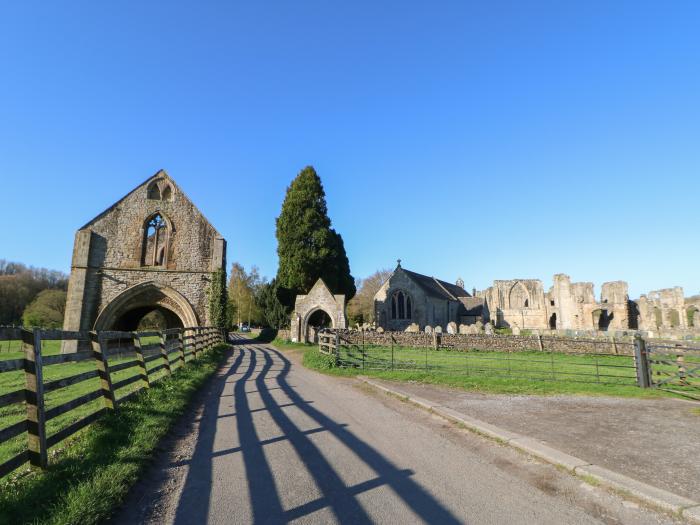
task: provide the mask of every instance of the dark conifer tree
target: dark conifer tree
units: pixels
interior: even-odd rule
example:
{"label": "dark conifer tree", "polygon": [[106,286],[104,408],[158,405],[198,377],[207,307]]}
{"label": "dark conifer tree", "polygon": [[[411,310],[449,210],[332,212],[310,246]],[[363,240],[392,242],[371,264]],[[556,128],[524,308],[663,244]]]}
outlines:
{"label": "dark conifer tree", "polygon": [[292,306],[295,295],[307,293],[320,276],[333,294],[345,294],[348,301],[355,295],[356,290],[342,238],[331,226],[331,222],[328,216],[325,194],[320,178],[312,166],[306,166],[288,187],[281,213],[276,222],[276,234],[278,242],[279,266],[276,281],[280,301],[288,307]]}

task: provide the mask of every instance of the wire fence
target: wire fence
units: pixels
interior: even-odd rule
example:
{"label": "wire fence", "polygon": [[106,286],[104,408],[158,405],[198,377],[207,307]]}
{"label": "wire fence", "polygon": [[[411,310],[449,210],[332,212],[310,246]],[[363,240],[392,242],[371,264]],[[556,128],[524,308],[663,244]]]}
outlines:
{"label": "wire fence", "polygon": [[[337,331],[327,330],[319,334],[319,348],[322,352],[336,355],[337,366],[367,370],[400,371],[415,371],[510,378],[525,380],[554,381],[607,385],[651,387],[685,393],[700,392],[700,347],[646,340],[639,336],[631,343],[618,343],[612,347],[608,341],[576,339],[577,346],[586,343],[585,351],[549,351],[528,347],[521,350],[501,350],[492,346],[492,342],[485,348],[473,348],[457,340],[443,346],[436,339],[421,346],[413,344],[409,346],[394,343],[395,339],[389,333],[383,344],[366,343],[363,336],[359,341]],[[619,351],[622,344],[625,350]]]}
{"label": "wire fence", "polygon": [[569,354],[533,351],[511,352],[472,350],[459,350],[392,346],[388,347],[369,345],[341,345],[337,351],[338,362],[340,366],[372,370],[396,370],[453,373],[538,380],[623,385],[636,385],[637,381],[634,357],[617,355],[584,353],[573,353]]}

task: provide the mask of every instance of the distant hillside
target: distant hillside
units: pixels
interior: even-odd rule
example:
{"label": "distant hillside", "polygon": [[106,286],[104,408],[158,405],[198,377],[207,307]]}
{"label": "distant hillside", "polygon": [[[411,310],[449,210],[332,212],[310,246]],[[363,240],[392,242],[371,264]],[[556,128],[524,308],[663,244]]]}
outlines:
{"label": "distant hillside", "polygon": [[29,267],[21,263],[7,261],[0,258],[0,326],[16,324],[21,324],[22,315],[26,306],[44,289],[54,289],[67,290],[68,276],[62,272],[43,268]]}

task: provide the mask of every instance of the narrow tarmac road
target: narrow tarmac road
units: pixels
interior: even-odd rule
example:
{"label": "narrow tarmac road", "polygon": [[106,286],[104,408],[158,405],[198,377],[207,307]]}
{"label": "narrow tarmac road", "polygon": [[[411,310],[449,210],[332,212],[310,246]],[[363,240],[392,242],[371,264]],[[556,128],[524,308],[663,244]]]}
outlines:
{"label": "narrow tarmac road", "polygon": [[228,524],[233,523],[457,523],[488,524],[677,523],[670,517],[639,507],[508,448],[461,430],[426,412],[357,384],[354,380],[326,376],[303,368],[297,354],[238,339],[230,358],[203,395],[198,411],[181,423],[148,474],[136,485],[114,523]]}

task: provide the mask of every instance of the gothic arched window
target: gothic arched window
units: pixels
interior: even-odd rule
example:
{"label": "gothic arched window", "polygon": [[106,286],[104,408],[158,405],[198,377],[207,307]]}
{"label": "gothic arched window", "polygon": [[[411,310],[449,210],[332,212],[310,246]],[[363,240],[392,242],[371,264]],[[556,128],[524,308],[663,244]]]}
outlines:
{"label": "gothic arched window", "polygon": [[168,224],[164,218],[158,212],[146,221],[144,229],[144,235],[142,255],[142,266],[166,266],[167,262],[170,236]]}
{"label": "gothic arched window", "polygon": [[397,291],[392,295],[391,304],[391,315],[392,319],[397,319],[402,320],[407,319],[411,319],[412,315],[412,305],[410,297],[402,291]]}

